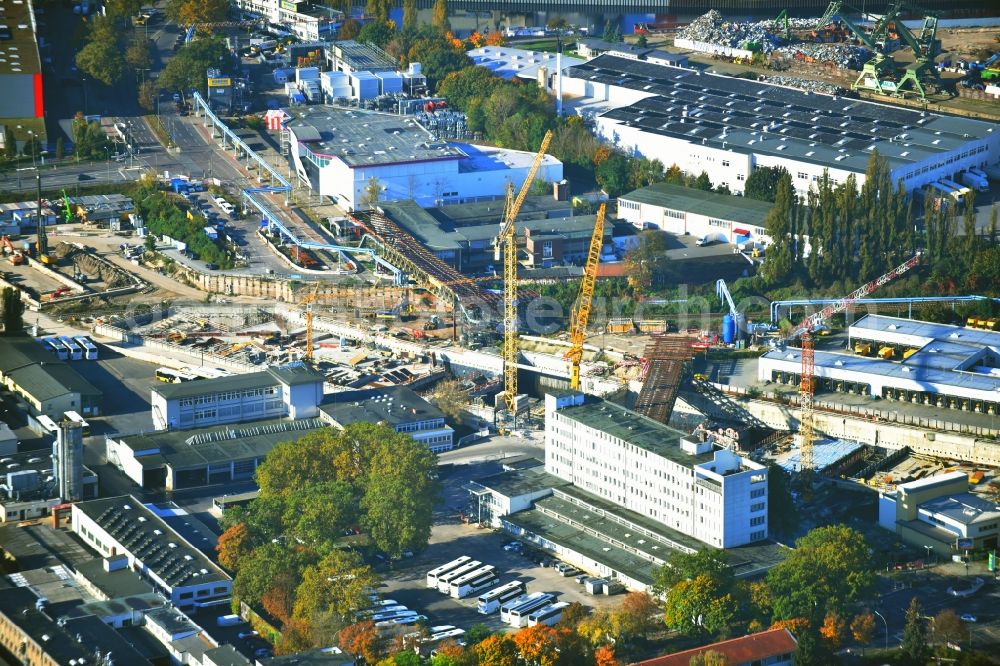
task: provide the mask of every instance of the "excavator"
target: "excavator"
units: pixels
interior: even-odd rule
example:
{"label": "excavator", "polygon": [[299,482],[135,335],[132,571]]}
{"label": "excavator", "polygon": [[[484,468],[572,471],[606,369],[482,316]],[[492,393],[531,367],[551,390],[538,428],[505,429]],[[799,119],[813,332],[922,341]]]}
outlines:
{"label": "excavator", "polygon": [[16,266],[24,263],[24,257],[21,251],[12,244],[8,236],[4,235],[0,240],[3,252],[11,263]]}

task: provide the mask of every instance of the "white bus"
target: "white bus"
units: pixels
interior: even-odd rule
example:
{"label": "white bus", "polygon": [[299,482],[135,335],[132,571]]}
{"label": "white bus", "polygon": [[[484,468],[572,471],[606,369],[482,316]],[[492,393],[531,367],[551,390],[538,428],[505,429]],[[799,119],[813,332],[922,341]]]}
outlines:
{"label": "white bus", "polygon": [[488,592],[480,596],[477,601],[477,609],[480,614],[490,614],[497,610],[505,603],[517,598],[525,593],[526,587],[522,581],[512,581]]}
{"label": "white bus", "polygon": [[90,427],[88,422],[84,420],[80,414],[75,411],[66,411],[63,416],[68,420],[80,425],[84,436],[90,436]]}
{"label": "white bus", "polygon": [[411,610],[406,610],[404,611],[398,611],[376,614],[368,618],[374,622],[378,622],[408,617],[415,617],[419,615],[418,612]]}
{"label": "white bus", "polygon": [[449,594],[452,598],[460,599],[479,592],[495,585],[499,583],[499,579],[495,571],[495,567],[491,565],[486,565],[457,579],[453,580],[450,585]]}
{"label": "white bus", "polygon": [[190,373],[176,370],[170,368],[163,367],[156,369],[155,374],[157,380],[168,383],[179,383],[196,380],[200,378]]}
{"label": "white bus", "polygon": [[438,584],[438,577],[470,561],[472,557],[466,556],[462,556],[456,559],[429,571],[426,578],[426,588],[437,588]]}
{"label": "white bus", "polygon": [[570,605],[568,602],[559,602],[547,606],[535,612],[528,616],[528,626],[531,627],[541,624],[552,626],[562,619],[563,610]]}
{"label": "white bus", "polygon": [[98,360],[98,348],[90,339],[85,336],[79,336],[72,339],[83,349],[83,358],[86,360]]}
{"label": "white bus", "polygon": [[435,648],[439,644],[449,639],[458,642],[465,632],[464,629],[453,627],[449,629],[435,631],[436,627],[431,629],[431,635],[419,640],[420,647],[418,653],[424,656]]}
{"label": "white bus", "polygon": [[472,560],[438,577],[438,591],[444,594],[449,594],[451,582],[483,566],[483,563],[477,560]]}
{"label": "white bus", "polygon": [[199,378],[206,378],[211,379],[232,376],[231,372],[219,368],[209,367],[184,367],[182,371]]}
{"label": "white bus", "polygon": [[61,336],[57,339],[67,348],[69,355],[69,360],[82,360],[83,356],[83,349],[71,338],[67,336]]}
{"label": "white bus", "polygon": [[60,342],[58,338],[53,337],[43,338],[43,344],[56,355],[59,360],[68,360],[69,356],[69,351],[67,347]]}
{"label": "white bus", "polygon": [[59,429],[57,425],[49,416],[45,415],[39,415],[37,418],[38,423],[47,431],[51,433],[56,434]]}
{"label": "white bus", "polygon": [[527,600],[515,605],[501,607],[501,620],[513,627],[517,628],[526,626],[528,616],[532,613],[548,605],[553,602],[555,598],[552,594],[540,592],[529,594]]}

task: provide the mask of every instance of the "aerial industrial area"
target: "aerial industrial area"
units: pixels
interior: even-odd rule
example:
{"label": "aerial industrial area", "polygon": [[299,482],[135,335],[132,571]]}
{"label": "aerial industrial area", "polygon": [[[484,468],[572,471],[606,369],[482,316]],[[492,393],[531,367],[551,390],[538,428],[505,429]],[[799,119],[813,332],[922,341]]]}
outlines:
{"label": "aerial industrial area", "polygon": [[754,0],[487,5],[477,0],[317,3],[301,0],[0,0],[0,497],[0,665],[660,666],[999,663],[1000,406],[1000,8],[976,0],[758,3]]}

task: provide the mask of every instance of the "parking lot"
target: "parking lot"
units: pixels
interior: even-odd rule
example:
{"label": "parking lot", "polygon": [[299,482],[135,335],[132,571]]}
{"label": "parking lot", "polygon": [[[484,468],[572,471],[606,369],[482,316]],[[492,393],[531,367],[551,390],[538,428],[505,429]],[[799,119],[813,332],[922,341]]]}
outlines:
{"label": "parking lot", "polygon": [[546,592],[558,595],[558,601],[577,602],[589,608],[610,608],[620,603],[621,596],[590,596],[573,577],[563,577],[553,568],[540,566],[520,554],[505,551],[502,545],[511,540],[506,534],[459,523],[435,525],[427,549],[415,557],[398,561],[388,570],[381,572],[385,581],[380,591],[384,598],[392,599],[428,617],[431,625],[453,625],[467,630],[473,625],[481,623],[495,631],[511,628],[501,623],[498,611],[488,616],[479,614],[476,609],[477,597],[488,590],[481,591],[465,599],[457,600],[426,587],[426,575],[428,571],[463,555],[467,555],[495,567],[501,584],[516,580],[524,581],[528,592]]}

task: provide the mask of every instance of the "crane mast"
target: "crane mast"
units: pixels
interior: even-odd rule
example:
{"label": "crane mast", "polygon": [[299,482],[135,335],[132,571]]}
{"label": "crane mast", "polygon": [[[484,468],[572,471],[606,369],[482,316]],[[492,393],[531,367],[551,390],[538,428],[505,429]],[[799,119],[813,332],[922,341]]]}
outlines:
{"label": "crane mast", "polygon": [[565,355],[566,359],[570,361],[570,382],[572,390],[580,390],[580,369],[587,326],[589,319],[599,262],[603,244],[606,203],[601,203],[596,217],[577,304],[571,315],[571,327],[570,334],[571,348]]}
{"label": "crane mast", "polygon": [[904,263],[881,276],[867,283],[850,294],[806,319],[787,336],[786,341],[801,338],[800,401],[800,469],[807,489],[811,481],[811,476],[814,469],[814,408],[813,399],[815,391],[815,354],[812,330],[834,314],[844,311],[855,301],[864,297],[902,275],[919,263],[919,252]]}
{"label": "crane mast", "polygon": [[508,410],[512,415],[516,414],[518,338],[517,293],[517,266],[516,221],[520,210],[542,163],[552,138],[552,131],[548,130],[544,136],[538,151],[516,198],[513,197],[513,184],[509,182],[504,217],[499,234],[494,240],[495,259],[499,260],[502,251],[504,282],[504,307],[503,318],[504,336],[502,348],[504,364],[504,397]]}

